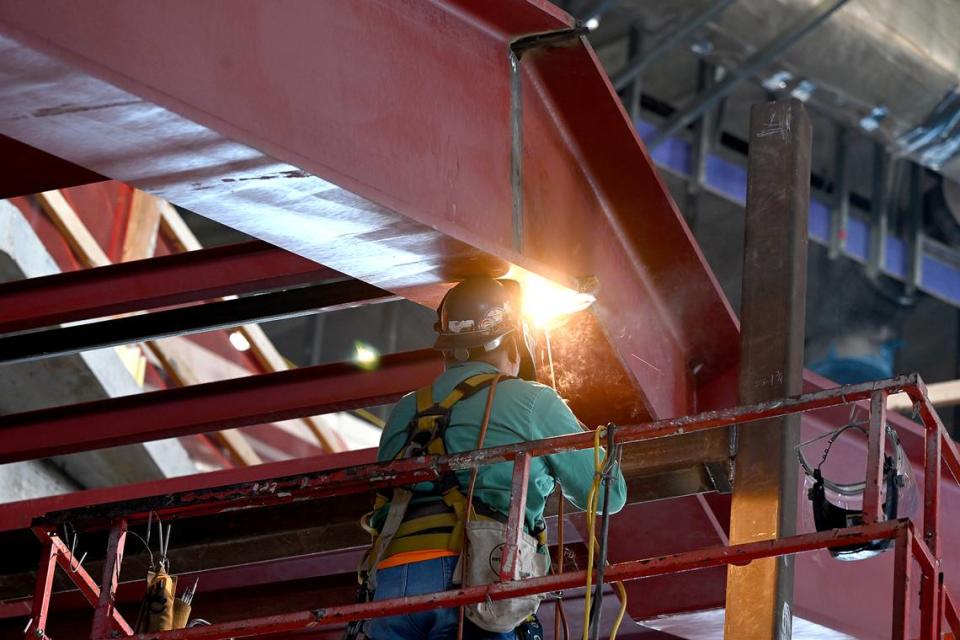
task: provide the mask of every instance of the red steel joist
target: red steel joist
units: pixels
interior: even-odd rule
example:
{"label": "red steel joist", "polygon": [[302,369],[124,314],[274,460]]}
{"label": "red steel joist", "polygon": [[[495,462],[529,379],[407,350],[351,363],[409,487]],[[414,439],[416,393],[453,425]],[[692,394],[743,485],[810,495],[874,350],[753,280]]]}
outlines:
{"label": "red steel joist", "polygon": [[[275,478],[268,482],[253,482],[185,492],[74,511],[50,513],[39,525],[59,525],[67,516],[75,526],[85,528],[121,515],[132,522],[147,519],[151,512],[165,519],[188,515],[210,514],[246,506],[275,504],[305,498],[368,492],[374,488],[434,480],[447,470],[459,471],[477,466],[513,460],[520,455],[538,456],[591,447],[595,438],[591,431],[461,453],[363,465],[327,471]],[[833,407],[871,398],[874,393],[921,393],[922,384],[917,373],[884,381],[851,385],[768,402],[647,423],[615,427],[614,440],[621,445],[674,436],[806,411]]]}
{"label": "red steel joist", "polygon": [[442,372],[442,363],[436,351],[427,350],[384,356],[375,371],[366,371],[351,363],[324,365],[72,405],[56,407],[0,417],[0,463],[37,458],[105,447],[347,410],[392,402],[413,388],[426,384]]}
{"label": "red steel joist", "polygon": [[[155,633],[144,633],[133,636],[139,640],[224,640],[228,638],[249,637],[343,623],[375,616],[399,615],[441,607],[454,607],[489,600],[498,600],[581,587],[586,581],[586,571],[572,571],[544,577],[468,587],[455,590],[372,602],[321,608],[312,610],[225,623],[212,626]],[[702,569],[730,564],[746,563],[759,558],[806,552],[838,545],[855,544],[877,539],[890,539],[911,526],[908,521],[888,521],[846,529],[721,547],[611,564],[605,570],[605,581],[628,581],[657,575]]]}
{"label": "red steel joist", "polygon": [[165,306],[189,303],[220,297],[306,284],[345,277],[340,273],[261,241],[253,241],[64,273],[0,284],[0,297],[4,302],[0,311],[0,333],[28,330],[52,325]]}

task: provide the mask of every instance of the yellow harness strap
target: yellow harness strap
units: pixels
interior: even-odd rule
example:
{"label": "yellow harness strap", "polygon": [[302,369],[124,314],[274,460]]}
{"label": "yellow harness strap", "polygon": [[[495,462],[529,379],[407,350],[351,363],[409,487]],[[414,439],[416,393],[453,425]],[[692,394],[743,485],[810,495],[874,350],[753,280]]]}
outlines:
{"label": "yellow harness strap", "polygon": [[[420,517],[402,523],[394,533],[390,542],[379,558],[368,558],[369,562],[375,564],[396,553],[432,549],[444,549],[457,553],[462,551],[466,510],[466,498],[460,490],[458,483],[454,483],[441,493],[442,501],[454,512]],[[416,420],[405,445],[394,459],[401,459],[423,454],[434,455],[446,455],[443,431],[447,426],[440,421],[448,420],[450,411],[456,403],[493,380],[499,374],[493,373],[484,373],[472,376],[459,383],[441,402],[434,404],[432,384],[419,389],[416,393]],[[377,493],[373,510],[361,519],[361,526],[371,535],[375,549],[381,533],[370,525],[370,516],[391,502],[384,494]],[[375,570],[374,565],[366,570]]]}

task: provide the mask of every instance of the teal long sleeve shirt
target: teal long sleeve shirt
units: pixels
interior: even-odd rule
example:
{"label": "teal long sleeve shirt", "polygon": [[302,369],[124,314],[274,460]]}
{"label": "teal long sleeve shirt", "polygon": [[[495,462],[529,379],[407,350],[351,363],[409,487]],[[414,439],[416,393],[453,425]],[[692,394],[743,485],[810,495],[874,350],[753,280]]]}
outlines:
{"label": "teal long sleeve shirt", "polygon": [[[572,412],[551,387],[516,379],[500,381],[497,387],[484,447],[492,447],[580,432],[582,427]],[[565,498],[581,509],[586,509],[594,474],[594,456],[592,448],[532,458],[526,508],[526,524],[531,531],[542,518],[546,499],[554,490],[555,480],[560,481]],[[475,449],[489,391],[481,391],[454,405],[445,439],[447,453],[456,453]],[[507,515],[511,499],[512,462],[480,467],[474,496],[491,508]],[[411,393],[400,400],[389,417],[381,437],[377,461],[393,460],[405,443],[408,425],[416,412],[415,394]],[[478,373],[498,372],[494,366],[480,362],[468,362],[450,366],[435,382],[433,387],[434,401],[439,403],[460,382]],[[609,510],[612,514],[623,508],[626,500],[625,480],[618,468],[614,479],[610,484]],[[463,471],[457,475],[465,492],[469,479],[469,472]],[[422,483],[417,489],[429,492],[430,483]],[[379,526],[381,518],[374,518],[374,525]]]}

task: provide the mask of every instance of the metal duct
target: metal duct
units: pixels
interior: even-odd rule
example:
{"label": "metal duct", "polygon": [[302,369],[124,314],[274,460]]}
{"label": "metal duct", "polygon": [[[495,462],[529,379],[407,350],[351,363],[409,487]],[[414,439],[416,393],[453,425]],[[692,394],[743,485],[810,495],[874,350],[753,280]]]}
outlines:
{"label": "metal duct", "polygon": [[[847,4],[817,29],[792,46],[779,61],[769,66],[763,76],[777,79],[777,85],[845,123],[863,129],[885,143],[895,155],[907,156],[960,182],[960,94],[956,93],[960,76],[960,4],[954,0],[856,0]],[[751,54],[765,45],[792,21],[816,4],[818,0],[738,0],[711,23],[708,31],[711,47],[697,47],[708,59],[728,69],[736,68]],[[621,10],[648,24],[664,23],[664,3],[624,0]],[[695,15],[716,0],[680,0],[669,3],[670,15]]]}

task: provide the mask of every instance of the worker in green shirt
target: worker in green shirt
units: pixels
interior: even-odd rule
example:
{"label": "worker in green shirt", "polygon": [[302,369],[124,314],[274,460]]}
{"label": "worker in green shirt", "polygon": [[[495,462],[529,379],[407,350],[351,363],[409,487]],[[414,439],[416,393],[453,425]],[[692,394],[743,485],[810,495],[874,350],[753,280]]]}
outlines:
{"label": "worker in green shirt", "polygon": [[[379,462],[428,453],[455,453],[476,449],[493,378],[498,375],[482,447],[492,447],[580,432],[583,427],[553,388],[536,383],[531,348],[522,317],[519,287],[515,281],[473,277],[453,287],[439,306],[436,348],[444,354],[446,369],[430,387],[401,398],[391,414],[381,436],[378,458]],[[374,601],[452,589],[462,544],[462,529],[456,529],[463,511],[457,507],[470,482],[470,471],[461,471],[437,482],[419,484],[403,495],[405,507],[396,506],[398,493],[380,498],[366,525],[383,539],[374,544],[369,571],[376,574]],[[531,460],[525,518],[526,532],[540,539],[540,553],[546,553],[543,514],[546,500],[559,480],[565,498],[581,509],[586,509],[595,473],[592,449],[538,457]],[[364,632],[374,640],[456,638],[459,618],[457,609],[442,609],[367,621]],[[511,503],[512,462],[480,467],[476,480],[473,506],[476,517],[505,522]],[[624,480],[618,468],[609,486],[609,511],[618,512],[625,504],[626,492]],[[515,638],[515,631],[489,631],[472,623],[468,614],[464,629],[464,639]]]}

